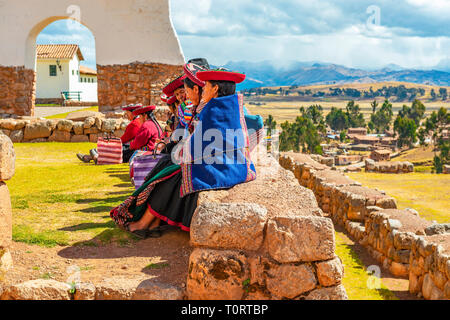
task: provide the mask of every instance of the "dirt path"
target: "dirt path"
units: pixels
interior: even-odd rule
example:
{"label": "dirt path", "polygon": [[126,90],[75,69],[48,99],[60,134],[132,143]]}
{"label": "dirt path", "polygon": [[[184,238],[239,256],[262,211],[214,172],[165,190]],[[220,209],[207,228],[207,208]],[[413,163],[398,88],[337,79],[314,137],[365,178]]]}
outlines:
{"label": "dirt path", "polygon": [[119,276],[126,277],[131,279],[138,278],[150,279],[155,278],[160,282],[180,287],[184,286],[187,278],[188,262],[191,251],[189,244],[189,234],[178,230],[170,229],[160,238],[143,240],[128,246],[109,245],[96,247],[80,246],[46,248],[38,246],[14,242],[11,251],[14,263],[14,267],[8,274],[5,280],[7,285],[14,284],[36,279],[54,279],[65,283],[74,272],[67,268],[80,268],[81,282],[100,283],[103,279]]}
{"label": "dirt path", "polygon": [[359,258],[366,268],[366,269],[370,266],[379,266],[381,270],[381,277],[380,277],[382,284],[392,292],[398,299],[403,300],[421,300],[417,296],[409,293],[409,281],[406,279],[398,278],[392,275],[389,271],[382,268],[379,263],[369,254],[365,248],[348,237],[345,232],[345,229],[340,226],[335,225],[335,229],[339,234],[344,241],[345,244],[351,247],[352,250],[357,254]]}
{"label": "dirt path", "polygon": [[41,117],[45,118],[46,117],[65,113],[69,112],[82,110],[90,108],[91,107],[35,107],[35,117],[39,118]]}

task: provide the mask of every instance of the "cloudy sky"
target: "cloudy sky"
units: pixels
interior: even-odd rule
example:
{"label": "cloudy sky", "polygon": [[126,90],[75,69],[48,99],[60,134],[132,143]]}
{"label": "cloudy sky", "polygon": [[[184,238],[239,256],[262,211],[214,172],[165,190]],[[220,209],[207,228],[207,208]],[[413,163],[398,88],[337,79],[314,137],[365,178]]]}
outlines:
{"label": "cloudy sky", "polygon": [[[272,61],[278,64],[283,64],[289,61],[317,61],[334,63],[352,67],[369,68],[380,68],[391,63],[410,68],[431,68],[441,63],[450,63],[450,0],[302,0],[170,0],[173,23],[178,34],[186,58],[205,57],[213,64],[222,65],[230,61]],[[57,22],[45,29],[38,38],[38,43],[52,43],[75,42],[80,44],[89,65],[94,66],[95,52],[93,37],[87,29],[73,36],[66,31],[65,23]]]}

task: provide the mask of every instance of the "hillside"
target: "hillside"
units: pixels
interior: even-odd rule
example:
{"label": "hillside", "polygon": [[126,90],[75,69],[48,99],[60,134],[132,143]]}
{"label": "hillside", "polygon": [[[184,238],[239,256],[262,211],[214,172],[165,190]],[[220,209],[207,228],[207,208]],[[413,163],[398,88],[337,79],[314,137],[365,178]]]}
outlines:
{"label": "hillside", "polygon": [[328,84],[363,83],[390,82],[406,82],[439,86],[450,86],[450,72],[442,71],[436,69],[430,70],[425,70],[405,69],[391,65],[387,67],[377,70],[367,70],[352,68],[334,64],[306,62],[290,62],[283,66],[274,66],[274,64],[267,61],[261,62],[229,62],[223,67],[233,70],[238,70],[247,74],[247,80],[239,86],[240,90],[259,87],[282,86],[300,86],[318,84]]}

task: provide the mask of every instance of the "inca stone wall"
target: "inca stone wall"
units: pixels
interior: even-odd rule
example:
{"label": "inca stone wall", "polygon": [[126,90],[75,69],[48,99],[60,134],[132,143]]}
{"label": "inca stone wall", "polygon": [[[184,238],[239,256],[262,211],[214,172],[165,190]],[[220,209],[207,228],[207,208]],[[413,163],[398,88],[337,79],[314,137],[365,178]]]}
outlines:
{"label": "inca stone wall", "polygon": [[426,299],[450,299],[450,224],[441,225],[432,223],[419,217],[418,212],[412,209],[398,210],[395,199],[387,196],[383,192],[363,187],[357,182],[336,171],[333,171],[312,159],[308,155],[287,153],[279,157],[281,166],[293,172],[301,185],[305,186],[313,191],[320,206],[324,213],[329,214],[335,223],[343,226],[352,237],[367,249],[370,254],[386,269],[396,276],[409,279],[410,291]]}
{"label": "inca stone wall", "polygon": [[[96,143],[99,137],[110,135],[120,138],[124,133],[129,121],[123,118],[124,114],[120,113],[109,112],[105,115],[98,112],[78,112],[68,116],[68,119],[55,119],[51,120],[30,118],[26,117],[23,119],[0,119],[0,130],[15,143],[26,142],[87,142]],[[163,129],[169,117],[169,110],[166,108],[158,108],[154,113]]]}
{"label": "inca stone wall", "polygon": [[25,69],[25,67],[5,67],[0,65],[0,118],[7,118],[12,115],[27,116],[34,116],[34,103],[36,88],[36,79],[35,72],[32,70]]}
{"label": "inca stone wall", "polygon": [[[191,243],[195,248],[190,258],[186,295],[188,299],[201,300],[258,300],[262,299],[327,300],[337,300],[348,299],[345,290],[341,283],[344,272],[342,263],[335,253],[334,228],[331,219],[323,217],[312,192],[298,185],[293,175],[280,167],[272,157],[261,155],[257,167],[258,179],[250,183],[238,186],[228,191],[214,191],[201,194],[198,208],[193,218],[191,229]],[[270,198],[271,190],[277,190],[277,198]],[[290,194],[289,198],[279,199],[278,194]]]}
{"label": "inca stone wall", "polygon": [[117,109],[125,105],[139,103],[145,105],[161,105],[160,94],[164,86],[175,78],[183,73],[182,66],[169,65],[152,63],[133,63],[126,65],[121,65],[97,66],[98,76],[98,89],[99,111],[105,112]]}
{"label": "inca stone wall", "polygon": [[10,196],[8,188],[5,182],[11,179],[15,172],[15,154],[12,142],[8,137],[0,133],[0,296],[3,290],[2,286],[2,282],[6,273],[12,266],[12,259],[9,250],[12,239],[12,214]]}
{"label": "inca stone wall", "polygon": [[386,162],[376,162],[371,159],[365,159],[365,168],[366,172],[387,173],[399,174],[404,173],[410,173],[414,172],[414,165],[409,162],[396,162],[392,161]]}

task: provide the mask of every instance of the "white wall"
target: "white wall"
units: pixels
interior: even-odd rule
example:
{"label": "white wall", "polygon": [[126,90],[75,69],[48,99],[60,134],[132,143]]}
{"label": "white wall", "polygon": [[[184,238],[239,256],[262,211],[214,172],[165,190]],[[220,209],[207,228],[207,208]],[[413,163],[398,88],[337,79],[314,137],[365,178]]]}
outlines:
{"label": "white wall", "polygon": [[184,57],[170,18],[169,0],[36,0],[0,1],[0,57],[0,65],[9,66],[24,66],[29,69],[35,69],[36,58],[36,37],[47,25],[57,20],[80,17],[80,22],[91,30],[96,40],[97,64],[103,65],[118,64],[128,64],[136,61],[180,65],[184,63]]}
{"label": "white wall", "polygon": [[70,91],[70,87],[69,74],[71,74],[71,68],[68,60],[61,60],[60,64],[62,68],[62,72],[57,66],[57,76],[50,76],[49,65],[56,65],[56,59],[40,59],[36,70],[37,74],[36,91],[36,98],[61,98],[61,91]]}

